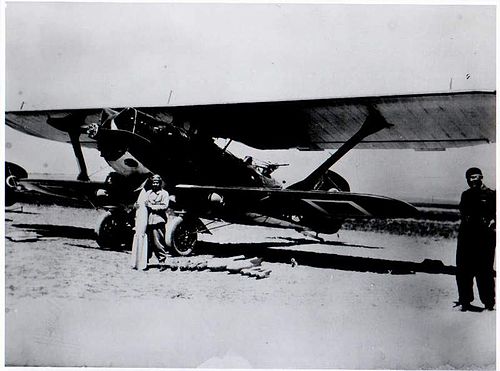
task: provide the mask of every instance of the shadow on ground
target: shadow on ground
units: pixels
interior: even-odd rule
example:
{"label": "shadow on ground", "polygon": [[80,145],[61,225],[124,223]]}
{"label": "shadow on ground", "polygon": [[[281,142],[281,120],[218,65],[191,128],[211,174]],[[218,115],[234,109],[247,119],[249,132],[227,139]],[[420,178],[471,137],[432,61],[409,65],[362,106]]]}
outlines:
{"label": "shadow on ground", "polygon": [[79,244],[73,243],[63,243],[67,246],[77,247],[87,249],[91,249],[105,251],[110,251],[122,253],[127,254],[129,254],[130,250],[131,249],[117,248],[104,248],[96,244],[92,245]]}
{"label": "shadow on ground", "polygon": [[20,208],[12,209],[5,209],[5,214],[15,214],[32,215],[38,215],[41,213],[35,212],[25,211],[21,206]]}
{"label": "shadow on ground", "polygon": [[61,225],[39,224],[12,224],[13,227],[25,230],[29,232],[35,232],[43,237],[58,237],[76,239],[95,239],[95,233],[93,229],[80,227]]}
{"label": "shadow on ground", "polygon": [[365,245],[346,243],[339,241],[331,241],[317,240],[305,238],[278,237],[277,239],[282,240],[289,241],[288,245],[316,244],[331,246],[340,246],[369,249],[382,249],[382,247],[376,246]]}
{"label": "shadow on ground", "polygon": [[[238,255],[243,255],[249,258],[256,256],[263,258],[266,262],[290,264],[293,258],[299,265],[320,268],[388,274],[413,274],[417,272],[454,275],[456,267],[452,266],[446,266],[439,260],[426,259],[421,263],[385,259],[362,257],[306,251],[289,250],[285,247],[300,245],[320,243],[309,239],[288,239],[282,242],[244,243],[232,243],[224,244],[199,241],[197,248],[198,253],[212,255],[216,257],[228,257]],[[83,240],[95,240],[95,233],[93,229],[80,227],[42,224],[12,224],[13,227],[36,233],[42,237],[56,237]],[[353,245],[329,241],[320,244],[353,246],[360,248],[374,249],[379,247],[360,245]],[[83,248],[91,248],[106,250],[96,246],[72,244],[72,246]],[[119,249],[106,249],[113,251],[124,251]]]}
{"label": "shadow on ground", "polygon": [[455,275],[455,266],[446,266],[439,260],[434,260],[426,259],[422,262],[418,263],[414,262],[362,257],[317,252],[290,250],[283,249],[289,246],[300,244],[311,244],[311,240],[305,240],[302,242],[240,243],[228,244],[222,244],[206,242],[200,242],[198,248],[198,252],[203,254],[207,253],[219,257],[224,257],[238,255],[244,255],[248,258],[256,256],[263,258],[266,262],[290,264],[293,258],[298,264],[318,268],[323,268],[363,272],[369,272],[387,274],[413,274],[417,272]]}
{"label": "shadow on ground", "polygon": [[[76,240],[88,240],[95,241],[96,237],[94,229],[88,228],[61,225],[39,224],[12,224],[12,227],[18,228],[28,232],[33,232],[39,235],[39,239],[43,241],[43,238],[66,238]],[[101,247],[96,244],[94,246],[90,245],[77,244],[65,243],[68,245],[77,247],[109,251],[127,252],[128,249],[120,248],[105,248]],[[7,234],[6,238],[9,238]]]}

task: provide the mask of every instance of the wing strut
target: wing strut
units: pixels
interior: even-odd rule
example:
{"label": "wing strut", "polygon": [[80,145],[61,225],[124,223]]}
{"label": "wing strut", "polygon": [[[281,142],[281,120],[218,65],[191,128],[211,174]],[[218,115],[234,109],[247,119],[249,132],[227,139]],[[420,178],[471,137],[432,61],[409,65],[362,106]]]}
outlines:
{"label": "wing strut", "polygon": [[47,120],[47,123],[57,129],[68,133],[79,168],[79,173],[76,180],[83,181],[90,181],[88,174],[85,161],[82,150],[80,140],[81,131],[85,124],[85,116],[75,114],[71,114],[61,118],[53,118],[49,116]]}
{"label": "wing strut", "polygon": [[381,130],[393,126],[392,124],[388,123],[379,111],[374,107],[370,105],[368,107],[368,115],[360,129],[336,151],[315,170],[308,176],[304,179],[292,185],[287,189],[298,190],[313,190],[321,178],[328,170],[334,164],[339,160],[349,151],[362,141],[364,138]]}

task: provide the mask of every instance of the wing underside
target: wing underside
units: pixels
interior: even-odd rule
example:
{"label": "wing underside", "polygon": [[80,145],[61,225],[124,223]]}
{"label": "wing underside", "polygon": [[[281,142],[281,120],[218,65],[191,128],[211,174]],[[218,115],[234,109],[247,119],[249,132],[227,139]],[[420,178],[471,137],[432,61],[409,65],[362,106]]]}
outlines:
{"label": "wing underside", "polygon": [[[496,92],[468,92],[461,93],[334,99],[258,103],[248,103],[169,107],[146,107],[138,109],[159,119],[183,127],[187,124],[212,137],[230,138],[260,149],[284,149],[288,148],[319,149],[337,148],[355,133],[367,117],[370,109],[376,109],[392,127],[375,134],[362,141],[356,148],[407,149],[431,150],[495,142]],[[85,127],[100,120],[101,109],[50,111],[19,111],[6,113],[6,123],[16,129],[32,135],[64,142],[70,142],[68,133],[47,124],[48,117],[61,117],[72,114],[81,117],[81,143],[85,146],[95,147],[95,143],[85,133]]]}

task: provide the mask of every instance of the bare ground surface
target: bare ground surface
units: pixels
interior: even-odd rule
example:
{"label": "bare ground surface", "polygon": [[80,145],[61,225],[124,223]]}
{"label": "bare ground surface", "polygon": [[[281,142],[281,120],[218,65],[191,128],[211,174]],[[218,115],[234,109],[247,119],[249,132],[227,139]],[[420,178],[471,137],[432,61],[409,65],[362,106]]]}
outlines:
{"label": "bare ground surface", "polygon": [[[454,270],[455,239],[405,236],[376,232],[344,231],[319,243],[296,232],[255,227],[232,226],[219,229],[200,243],[199,259],[240,255],[263,258],[262,266],[273,271],[269,277],[261,280],[227,272],[164,270],[135,271],[129,268],[129,253],[100,250],[93,238],[93,227],[100,213],[93,210],[56,206],[23,205],[23,210],[6,210],[5,275],[6,305],[5,356],[7,365],[56,366],[261,368],[412,369],[495,369],[495,312],[463,313],[452,306],[457,297]],[[299,263],[294,268],[290,263],[292,257]]]}

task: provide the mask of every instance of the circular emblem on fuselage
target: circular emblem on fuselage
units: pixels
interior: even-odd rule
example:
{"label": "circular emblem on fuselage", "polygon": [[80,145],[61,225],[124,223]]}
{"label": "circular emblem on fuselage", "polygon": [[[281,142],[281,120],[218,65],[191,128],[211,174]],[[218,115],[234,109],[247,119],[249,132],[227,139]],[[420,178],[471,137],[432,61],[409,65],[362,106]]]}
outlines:
{"label": "circular emblem on fuselage", "polygon": [[127,158],[124,160],[124,164],[129,167],[131,168],[135,168],[139,165],[137,161],[131,158]]}

